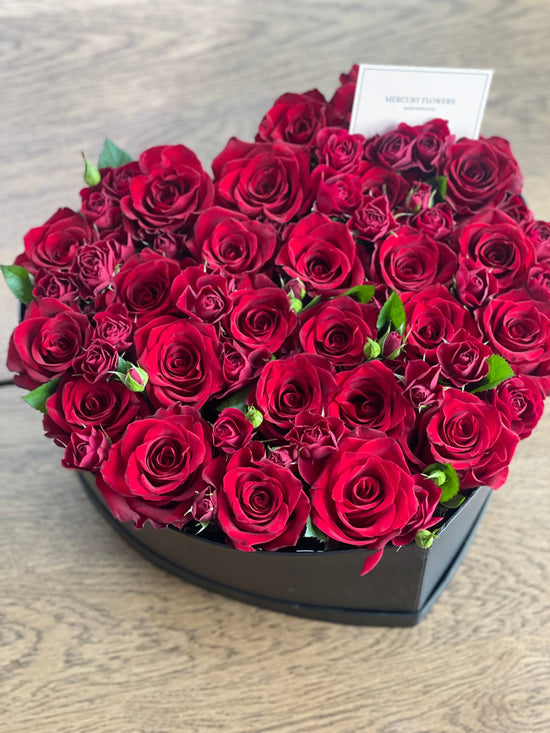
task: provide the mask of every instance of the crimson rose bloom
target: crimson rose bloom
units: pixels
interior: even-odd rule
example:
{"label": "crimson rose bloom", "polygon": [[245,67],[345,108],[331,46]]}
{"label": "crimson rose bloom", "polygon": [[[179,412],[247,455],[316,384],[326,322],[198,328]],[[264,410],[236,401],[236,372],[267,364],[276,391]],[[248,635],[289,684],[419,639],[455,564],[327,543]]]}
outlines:
{"label": "crimson rose bloom", "polygon": [[225,316],[230,307],[229,288],[231,284],[227,278],[218,273],[205,273],[203,266],[189,266],[182,270],[172,283],[171,292],[172,299],[178,309],[190,316],[209,323],[217,323]]}
{"label": "crimson rose bloom", "polygon": [[323,214],[313,213],[305,217],[293,227],[276,260],[276,264],[281,265],[287,274],[302,281],[310,294],[337,295],[364,282],[364,272],[363,267],[357,255],[355,243],[344,223],[333,221]]}
{"label": "crimson rose bloom", "polygon": [[182,319],[169,316],[162,316],[149,322],[135,332],[135,343],[138,362],[148,375],[147,393],[155,405],[168,407],[175,402],[181,402],[199,408],[219,390],[223,384],[218,354],[219,344],[214,326],[192,319]]}
{"label": "crimson rose bloom", "polygon": [[406,435],[410,430],[414,422],[414,410],[404,395],[403,390],[393,371],[379,361],[372,361],[361,365],[352,370],[339,373],[336,377],[337,388],[328,410],[329,416],[339,417],[350,428],[361,426],[383,431],[388,435],[397,439]]}
{"label": "crimson rose bloom", "polygon": [[392,230],[396,228],[397,224],[392,216],[390,203],[386,195],[370,196],[363,196],[361,202],[348,221],[347,225],[352,231],[356,230],[362,238],[374,242],[385,236]]}
{"label": "crimson rose bloom", "polygon": [[379,437],[368,440],[352,437],[344,437],[336,450],[328,458],[321,472],[310,491],[313,523],[330,538],[344,543],[380,550],[406,527],[418,510],[418,500],[415,493],[415,484],[398,443],[389,437]]}
{"label": "crimson rose bloom", "polygon": [[461,387],[477,382],[486,377],[489,371],[488,357],[492,355],[492,350],[478,338],[463,328],[454,333],[450,340],[439,345],[436,350],[437,359],[441,369],[441,374],[456,386]]}
{"label": "crimson rose bloom", "polygon": [[352,367],[362,363],[365,359],[363,350],[368,338],[376,339],[377,332],[376,325],[378,310],[374,304],[360,304],[348,296],[341,296],[335,299],[324,302],[304,312],[301,319],[303,324],[300,330],[300,341],[305,352],[316,353],[325,357],[337,367]]}
{"label": "crimson rose bloom", "polygon": [[231,300],[231,310],[228,320],[228,331],[235,340],[249,349],[262,347],[274,354],[295,329],[297,322],[296,314],[290,308],[289,298],[282,289],[273,287],[262,287],[258,290],[250,288],[234,291]]}
{"label": "crimson rose bloom", "polygon": [[89,425],[72,433],[69,442],[66,447],[64,457],[61,462],[64,467],[69,469],[89,471],[97,471],[109,455],[110,447],[108,437],[104,431],[93,426]]}
{"label": "crimson rose bloom", "polygon": [[544,409],[544,399],[535,379],[528,376],[520,376],[507,379],[494,389],[485,393],[483,397],[496,406],[501,413],[506,424],[523,440],[531,434],[542,416]]}
{"label": "crimson rose bloom", "polygon": [[197,213],[211,204],[213,200],[213,185],[197,157],[191,150],[182,145],[153,147],[143,152],[139,160],[141,174],[131,178],[129,185],[129,194],[121,200],[121,207],[129,231],[134,235],[140,237],[142,232],[154,232],[159,229],[169,231],[189,229],[194,223]]}
{"label": "crimson rose bloom", "polygon": [[222,410],[217,419],[213,425],[212,433],[213,445],[219,448],[229,455],[244,447],[250,442],[253,430],[253,426],[247,419],[242,411],[236,408],[229,407]]}
{"label": "crimson rose bloom", "polygon": [[251,217],[265,219],[280,223],[288,223],[294,216],[303,214],[308,210],[311,200],[308,152],[297,147],[280,142],[270,143],[246,143],[231,137],[224,150],[212,162],[217,188],[217,196],[220,203],[239,210]]}
{"label": "crimson rose bloom", "polygon": [[460,484],[463,489],[470,489],[484,484],[497,490],[505,481],[508,473],[508,467],[519,439],[515,433],[504,425],[501,415],[498,409],[484,401],[477,396],[454,388],[448,388],[443,394],[441,402],[437,407],[429,409],[421,418],[419,428],[420,437],[424,439],[421,458],[428,464],[434,461],[451,464],[459,474]]}
{"label": "crimson rose bloom", "polygon": [[463,138],[458,141],[446,151],[443,173],[447,178],[446,200],[459,215],[468,215],[490,205],[495,205],[502,201],[507,193],[520,193],[522,180],[518,165],[513,156],[508,142],[498,136],[487,139],[474,140]]}
{"label": "crimson rose bloom", "polygon": [[350,134],[347,130],[337,127],[325,127],[318,132],[316,140],[317,149],[316,153],[320,163],[326,165],[335,171],[346,172],[352,170],[358,163],[361,158],[365,139],[363,135],[359,134]]}
{"label": "crimson rose bloom", "polygon": [[84,188],[80,192],[82,202],[81,207],[81,211],[88,221],[100,230],[110,230],[118,227],[121,222],[121,212],[118,200],[110,194],[108,190],[100,183],[99,185]]}
{"label": "crimson rose bloom", "polygon": [[325,417],[313,411],[305,410],[296,416],[294,427],[286,434],[285,438],[291,446],[291,455],[297,462],[299,473],[308,485],[312,485],[323,467],[324,463],[329,455],[336,450],[341,439],[348,431],[342,420],[336,417]]}
{"label": "crimson rose bloom", "polygon": [[132,344],[133,323],[129,316],[126,307],[120,303],[114,303],[105,310],[99,312],[94,315],[94,320],[96,325],[95,332],[96,337],[107,341],[113,345],[118,351],[122,352],[130,348]]}
{"label": "crimson rose bloom", "polygon": [[289,469],[264,458],[255,458],[251,449],[245,448],[231,456],[217,496],[218,503],[217,520],[234,548],[247,551],[260,549],[272,551],[295,545],[305,526],[309,513],[310,505],[301,483]]}
{"label": "crimson rose bloom", "polygon": [[405,225],[395,230],[375,247],[372,263],[372,278],[378,282],[382,281],[392,289],[401,292],[420,292],[434,283],[449,284],[457,268],[457,257],[450,247],[443,243],[435,240],[413,228]]}
{"label": "crimson rose bloom", "polygon": [[221,271],[229,275],[249,275],[259,271],[272,256],[275,250],[277,239],[274,227],[268,223],[251,220],[244,214],[219,207],[211,207],[201,214],[195,226],[194,240],[187,243],[191,252],[200,262],[205,262],[211,269]]}
{"label": "crimson rose bloom", "polygon": [[292,426],[297,415],[304,410],[311,410],[318,413],[326,411],[335,388],[335,381],[331,371],[329,361],[315,354],[299,354],[292,357],[268,362],[264,367],[248,401],[263,413],[262,433],[271,431],[275,435],[288,431]]}
{"label": "crimson rose bloom", "polygon": [[402,546],[414,541],[417,532],[422,529],[427,529],[442,521],[442,517],[434,517],[433,515],[437,507],[441,497],[441,488],[437,487],[431,480],[419,474],[413,475],[415,495],[418,502],[418,507],[416,512],[406,525],[396,537],[392,538],[392,544],[395,546]]}
{"label": "crimson rose bloom", "polygon": [[187,406],[174,405],[167,409],[160,409],[153,416],[136,421],[129,425],[121,439],[112,446],[108,459],[102,466],[97,484],[114,516],[121,521],[132,521],[139,529],[148,519],[155,528],[162,528],[169,524],[181,528],[191,519],[189,511],[197,494],[207,486],[201,476],[203,467],[211,461],[210,429],[197,410]]}
{"label": "crimson rose bloom", "polygon": [[[316,133],[327,124],[327,117],[331,115],[331,111],[324,97],[318,90],[314,89],[303,94],[286,93],[279,97],[261,121],[256,138],[256,142],[267,141],[281,141],[306,147],[314,146]],[[335,118],[334,112],[331,118]]]}
{"label": "crimson rose bloom", "polygon": [[28,389],[33,389],[43,383],[60,376],[69,370],[73,362],[82,352],[89,340],[92,331],[88,318],[72,307],[54,298],[45,298],[40,301],[33,301],[26,310],[25,318],[12,333],[8,349],[7,365],[9,370],[18,373],[14,378],[15,385]]}

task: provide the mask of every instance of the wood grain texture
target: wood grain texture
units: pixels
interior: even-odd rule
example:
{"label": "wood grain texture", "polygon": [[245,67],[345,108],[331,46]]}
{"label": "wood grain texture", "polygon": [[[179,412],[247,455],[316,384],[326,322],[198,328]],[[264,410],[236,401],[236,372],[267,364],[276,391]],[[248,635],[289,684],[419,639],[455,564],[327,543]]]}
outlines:
{"label": "wood grain texture", "polygon": [[[59,466],[61,452],[42,436],[40,417],[21,402],[18,389],[0,387],[0,731],[8,733],[171,733],[175,731],[389,733],[542,733],[550,730],[550,547],[548,490],[550,414],[519,449],[507,485],[495,495],[469,554],[454,581],[428,617],[414,629],[374,629],[339,626],[279,615],[232,601],[186,584],[151,566],[122,542],[89,504],[73,475]],[[232,134],[249,140],[264,111],[281,92],[317,87],[330,96],[340,73],[354,61],[492,68],[496,71],[482,132],[508,137],[524,172],[526,196],[538,218],[550,219],[549,7],[546,0],[393,2],[277,2],[154,0],[3,0],[0,7],[2,113],[1,118],[0,262],[10,262],[21,249],[23,234],[63,205],[78,206],[82,149],[94,160],[106,135],[134,154],[155,143],[182,142],[195,149],[206,165]],[[16,321],[16,307],[2,282],[0,340],[3,366],[8,336]]]}

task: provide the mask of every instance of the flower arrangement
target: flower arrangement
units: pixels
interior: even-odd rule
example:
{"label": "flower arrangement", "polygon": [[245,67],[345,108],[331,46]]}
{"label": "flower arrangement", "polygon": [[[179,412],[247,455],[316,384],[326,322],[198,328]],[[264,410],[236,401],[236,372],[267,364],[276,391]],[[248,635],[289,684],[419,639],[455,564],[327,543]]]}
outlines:
{"label": "flower arrangement", "polygon": [[135,160],[107,140],[97,167],[87,162],[79,212],[64,207],[25,236],[23,254],[3,270],[8,284],[25,305],[24,318],[12,333],[7,360],[16,384],[30,391],[23,399],[44,412],[44,432],[64,449],[63,466],[95,474],[97,485],[114,516],[137,526],[173,527],[224,542],[242,551],[292,549],[314,541],[320,549],[359,547],[371,550],[363,572],[375,566],[386,544],[430,546],[445,512],[453,511],[476,486],[501,487],[518,441],[528,436],[542,415],[544,395],[550,391],[550,224],[536,220],[521,197],[521,174],[507,141],[499,137],[456,140],[443,119],[413,127],[405,124],[368,140],[347,131],[356,79],[354,66],[329,102],[317,91],[283,94],[261,120],[254,143],[231,139],[213,162],[211,178],[190,148],[180,145],[153,146]]}

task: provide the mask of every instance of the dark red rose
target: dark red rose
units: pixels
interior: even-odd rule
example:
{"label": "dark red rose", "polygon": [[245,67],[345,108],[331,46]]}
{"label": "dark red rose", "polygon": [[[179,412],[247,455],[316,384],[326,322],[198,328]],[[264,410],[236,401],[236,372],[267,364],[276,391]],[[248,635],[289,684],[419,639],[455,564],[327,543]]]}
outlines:
{"label": "dark red rose", "polygon": [[376,165],[400,171],[407,170],[414,166],[412,159],[412,144],[416,136],[415,130],[407,124],[400,124],[397,128],[381,135],[377,135],[367,141],[365,146],[364,155],[366,160]]}
{"label": "dark red rose", "polygon": [[131,180],[136,176],[141,174],[140,164],[135,160],[124,165],[114,168],[105,168],[100,170],[101,176],[101,182],[106,191],[110,193],[112,197],[119,200],[124,196],[129,194]]}
{"label": "dark red rose", "polygon": [[427,464],[433,461],[451,464],[459,473],[460,485],[464,490],[484,485],[497,489],[505,482],[509,465],[518,442],[518,436],[504,425],[500,412],[494,406],[487,403],[475,395],[453,388],[449,388],[443,392],[441,403],[425,412],[420,422],[419,431],[425,442],[422,458]]}
{"label": "dark red rose", "polygon": [[[454,136],[451,135],[446,121],[439,119],[434,119],[424,124],[412,128],[415,133],[411,148],[412,158],[412,163],[425,174],[438,174],[444,152],[449,145],[454,141]],[[403,122],[397,129],[404,127]]]}
{"label": "dark red rose", "polygon": [[479,333],[468,311],[458,303],[443,285],[435,284],[422,292],[402,294],[402,299],[405,307],[407,330],[407,352],[413,355],[417,354],[434,362],[437,347],[444,341],[448,341],[457,330],[464,328],[473,334]]}
{"label": "dark red rose", "polygon": [[442,376],[449,380],[455,387],[462,387],[479,381],[488,375],[489,369],[488,357],[492,355],[492,350],[478,338],[465,329],[460,329],[454,333],[449,340],[440,344],[436,350],[436,356],[441,369]]}
{"label": "dark red rose", "polygon": [[442,240],[448,237],[452,233],[454,224],[453,221],[453,212],[447,203],[438,203],[431,207],[420,211],[411,219],[411,225],[420,231],[436,240]]}
{"label": "dark red rose", "polygon": [[264,458],[255,459],[250,449],[244,448],[230,458],[222,483],[217,493],[218,503],[217,520],[232,546],[238,549],[248,551],[259,549],[272,551],[295,545],[305,527],[310,505],[301,483],[290,470]]}
{"label": "dark red rose", "polygon": [[546,375],[550,369],[550,316],[541,311],[537,303],[521,292],[511,292],[497,296],[486,304],[478,313],[480,325],[494,351],[504,357],[518,374],[529,374]]}
{"label": "dark red rose", "polygon": [[73,362],[82,352],[89,340],[92,330],[87,317],[72,307],[56,299],[45,298],[39,301],[33,301],[26,309],[25,318],[12,333],[8,349],[7,365],[9,370],[18,373],[14,378],[15,384],[26,389],[33,389],[43,383],[62,375],[72,367]]}
{"label": "dark red rose", "polygon": [[500,412],[505,423],[523,440],[531,434],[542,416],[544,409],[544,399],[536,380],[528,376],[508,378],[494,389],[485,393],[484,397],[494,405]]}
{"label": "dark red rose", "polygon": [[65,468],[86,471],[97,471],[107,458],[110,450],[110,444],[106,434],[102,429],[91,426],[87,426],[77,430],[71,434],[70,439],[67,445],[62,463]]}
{"label": "dark red rose", "polygon": [[40,268],[58,272],[68,270],[81,245],[97,238],[90,225],[82,215],[68,208],[61,208],[47,220],[44,225],[32,229],[24,236],[25,252],[17,258],[16,264],[23,266],[34,275]]}
{"label": "dark red rose", "polygon": [[527,272],[534,258],[534,248],[517,223],[505,214],[497,210],[493,210],[473,216],[462,229],[458,237],[461,258],[470,260],[474,266],[480,266],[489,270],[496,279],[501,290],[509,289],[515,285],[523,283]]}
{"label": "dark red rose", "polygon": [[83,188],[80,192],[81,202],[81,212],[88,221],[100,230],[110,230],[118,227],[121,222],[121,212],[118,198],[113,197],[101,183],[95,186]]}
{"label": "dark red rose", "polygon": [[320,164],[324,164],[335,171],[346,172],[352,172],[361,158],[365,139],[363,135],[357,134],[350,134],[347,130],[337,127],[326,127],[318,131],[316,142],[317,149],[316,152]]}
{"label": "dark red rose", "polygon": [[368,338],[375,340],[377,333],[376,325],[378,310],[374,304],[360,304],[348,296],[341,296],[332,300],[325,301],[304,312],[301,318],[300,341],[305,352],[316,353],[325,357],[337,367],[349,368],[357,365],[365,360],[364,347]]}
{"label": "dark red rose", "polygon": [[433,202],[433,189],[428,183],[420,182],[413,185],[408,194],[405,203],[406,208],[408,211],[416,214],[428,210]]}
{"label": "dark red rose", "polygon": [[209,487],[201,491],[194,500],[191,509],[192,518],[203,525],[215,520],[217,512],[217,492]]}
{"label": "dark red rose", "polygon": [[331,122],[331,111],[324,97],[318,90],[314,89],[303,94],[285,93],[276,100],[273,106],[262,119],[256,137],[257,142],[281,141],[309,148],[314,145],[317,132]]}
{"label": "dark red rose", "polygon": [[75,303],[79,296],[79,285],[75,277],[69,273],[59,273],[49,270],[39,270],[34,277],[33,296],[38,299],[53,298],[61,301],[69,305]]}
{"label": "dark red rose", "polygon": [[304,150],[281,142],[269,143],[244,143],[233,137],[212,163],[216,184],[217,197],[221,204],[239,210],[252,218],[266,219],[283,224],[288,222],[296,216],[304,214],[309,208],[312,196],[310,188],[309,163],[309,154]]}
{"label": "dark red rose", "polygon": [[143,152],[139,160],[141,175],[134,176],[130,181],[128,195],[121,199],[121,208],[130,232],[139,237],[142,231],[154,233],[158,230],[173,231],[188,230],[194,224],[197,214],[213,202],[213,185],[197,157],[191,150],[182,145],[153,147]]}
{"label": "dark red rose", "polygon": [[94,315],[94,320],[96,325],[95,332],[96,337],[107,341],[113,345],[120,353],[130,348],[133,342],[132,336],[133,330],[133,322],[129,317],[127,309],[120,303],[113,303],[104,311],[99,312]]}
{"label": "dark red rose", "polygon": [[550,263],[550,222],[546,222],[541,220],[536,220],[526,226],[525,231],[526,235],[530,240],[533,243],[538,263]]}
{"label": "dark red rose", "polygon": [[385,195],[371,196],[363,196],[361,203],[348,221],[347,226],[353,231],[357,231],[362,238],[374,242],[385,236],[392,230],[398,226],[392,215],[389,201]]}
{"label": "dark red rose", "polygon": [[509,143],[501,138],[494,137],[487,139],[471,140],[463,137],[447,149],[442,173],[447,177],[446,200],[459,215],[468,215],[486,207],[500,203],[508,193],[520,193],[522,180],[518,165],[511,152]]}
{"label": "dark red rose", "polygon": [[318,413],[325,413],[335,388],[335,381],[331,371],[329,362],[316,354],[299,354],[288,358],[268,362],[264,367],[248,401],[260,410],[264,418],[261,428],[266,435],[270,429],[275,435],[286,432],[291,428],[297,415],[304,410],[312,410]]}
{"label": "dark red rose", "polygon": [[442,521],[442,517],[434,517],[433,515],[437,507],[441,497],[441,489],[434,484],[431,480],[419,474],[413,474],[414,486],[414,490],[418,505],[416,512],[406,525],[396,537],[392,538],[392,544],[399,547],[414,541],[417,532],[422,529],[428,529]]}
{"label": "dark red rose", "polygon": [[211,207],[200,216],[195,226],[194,241],[189,243],[189,248],[198,261],[205,262],[211,269],[221,271],[229,275],[250,275],[259,271],[273,255],[277,242],[277,235],[272,225],[248,219],[246,215],[218,207]]}
{"label": "dark red rose", "polygon": [[466,306],[470,308],[476,308],[482,305],[486,302],[498,292],[499,287],[497,279],[491,271],[485,267],[474,264],[469,258],[465,258],[460,261],[459,267],[455,275],[455,288],[458,299]]}
{"label": "dark red rose", "polygon": [[441,373],[441,366],[431,366],[421,359],[414,359],[407,361],[404,376],[404,393],[415,408],[419,409],[433,404],[439,401],[442,391],[442,386],[438,384]]}
{"label": "dark red rose", "polygon": [[75,374],[82,375],[87,381],[94,382],[109,378],[116,369],[119,357],[117,350],[109,341],[98,338],[92,338],[82,355],[75,359],[73,367]]}
{"label": "dark red rose", "polygon": [[358,73],[359,66],[355,63],[348,74],[340,74],[340,85],[332,98],[330,103],[336,113],[341,120],[343,126],[347,126],[350,121]]}
{"label": "dark red rose", "polygon": [[175,279],[172,284],[171,293],[172,299],[178,309],[188,315],[208,323],[215,323],[220,321],[227,313],[230,307],[229,283],[227,279],[220,274],[205,273],[203,266],[194,266],[185,268]]}
{"label": "dark red rose", "polygon": [[271,353],[263,346],[251,351],[231,340],[221,340],[220,360],[223,382],[219,397],[224,398],[228,393],[236,391],[248,384],[259,374],[264,366],[271,358]]}
{"label": "dark red rose", "polygon": [[180,273],[181,269],[178,262],[162,256],[149,250],[145,250],[127,260],[114,279],[115,295],[116,300],[124,305],[140,327],[157,316],[174,311],[171,293],[172,283]]}
{"label": "dark red rose", "polygon": [[129,390],[120,381],[112,380],[92,383],[81,377],[71,376],[62,380],[54,393],[46,402],[46,414],[44,418],[44,426],[47,436],[65,445],[73,432],[80,432],[84,426],[92,426],[105,432],[111,440],[116,440],[136,417],[148,414],[149,410],[142,398]]}
{"label": "dark red rose", "polygon": [[312,485],[323,467],[328,456],[336,450],[341,439],[348,431],[342,420],[336,417],[326,417],[312,411],[305,410],[296,416],[294,427],[286,434],[285,439],[292,448],[291,455],[297,462],[299,472],[307,485]]}
{"label": "dark red rose", "polygon": [[378,166],[371,165],[370,163],[365,163],[356,171],[361,179],[364,193],[374,197],[383,195],[387,196],[391,210],[398,205],[403,204],[409,191],[409,186],[406,180],[398,174],[390,169]]}
{"label": "dark red rose", "polygon": [[312,187],[315,193],[316,208],[319,212],[331,216],[340,216],[352,213],[360,204],[362,200],[362,184],[359,177],[350,172],[336,172],[324,165],[320,165],[312,171]]}
{"label": "dark red rose", "polygon": [[457,256],[450,247],[429,237],[410,226],[404,225],[395,230],[382,241],[380,240],[374,250],[371,269],[371,276],[376,281],[382,281],[390,288],[399,292],[420,292],[435,283],[449,285],[457,267]]}
{"label": "dark red rose", "polygon": [[129,425],[121,439],[112,446],[108,459],[102,466],[98,486],[115,517],[121,521],[133,521],[136,527],[142,527],[148,519],[156,529],[171,525],[180,528],[191,520],[190,510],[197,494],[207,487],[201,475],[202,469],[211,461],[210,428],[195,409],[187,406],[174,405],[167,409],[160,409],[153,416],[136,421]]}
{"label": "dark red rose", "polygon": [[170,316],[162,316],[149,322],[135,332],[135,344],[138,362],[148,375],[147,392],[155,406],[169,406],[175,402],[181,402],[199,408],[222,388],[223,383],[218,353],[219,345],[217,336],[214,326],[192,319],[183,319]]}
{"label": "dark red rose", "polygon": [[111,285],[116,268],[120,263],[119,257],[114,247],[108,241],[102,240],[82,245],[77,253],[69,271],[78,279],[80,296],[85,299],[94,297]]}
{"label": "dark red rose", "polygon": [[527,292],[532,299],[540,302],[542,309],[550,315],[550,261],[544,262],[531,268],[527,274],[525,286]]}
{"label": "dark red rose", "polygon": [[245,447],[250,442],[253,431],[253,427],[242,411],[236,408],[224,408],[213,425],[212,432],[213,445],[228,454],[231,454]]}
{"label": "dark red rose", "polygon": [[523,198],[519,193],[507,196],[504,201],[499,204],[498,209],[507,215],[523,227],[527,226],[532,222],[534,218],[533,214],[526,204]]}
{"label": "dark red rose", "polygon": [[336,451],[331,453],[310,491],[313,524],[332,539],[348,544],[380,550],[406,527],[418,510],[418,500],[415,493],[415,484],[398,443],[389,437],[374,438],[369,440],[352,437],[343,437]]}
{"label": "dark red rose", "polygon": [[372,361],[361,365],[352,370],[339,373],[336,377],[336,391],[329,406],[328,415],[338,417],[350,428],[361,426],[383,431],[391,437],[398,439],[406,435],[414,424],[414,410],[404,395],[402,386],[392,370],[379,361]]}
{"label": "dark red rose", "polygon": [[190,240],[188,234],[181,234],[163,230],[159,231],[146,237],[147,243],[153,251],[170,258],[180,260],[189,255],[188,246]]}
{"label": "dark red rose", "polygon": [[263,347],[271,353],[275,353],[293,332],[297,324],[296,314],[291,310],[289,298],[283,290],[273,285],[272,287],[262,287],[258,289],[248,288],[239,289],[231,295],[231,309],[227,322],[227,330],[235,340],[249,349]]}
{"label": "dark red rose", "polygon": [[304,283],[309,294],[338,295],[354,286],[364,282],[364,271],[357,254],[355,243],[349,231],[343,223],[334,221],[319,213],[312,213],[305,217],[292,228],[276,260],[276,264],[280,265],[290,277],[296,277]]}

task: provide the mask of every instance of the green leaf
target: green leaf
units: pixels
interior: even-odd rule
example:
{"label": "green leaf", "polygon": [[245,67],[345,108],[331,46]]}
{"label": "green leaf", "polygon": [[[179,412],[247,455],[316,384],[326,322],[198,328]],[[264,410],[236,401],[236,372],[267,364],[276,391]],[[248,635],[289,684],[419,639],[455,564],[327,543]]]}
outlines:
{"label": "green leaf", "polygon": [[433,481],[436,485],[442,489],[442,493],[440,498],[440,502],[447,502],[455,496],[458,492],[460,487],[457,473],[451,464],[435,463],[429,466],[423,471],[423,475]]}
{"label": "green leaf", "polygon": [[307,538],[313,538],[317,539],[320,543],[326,543],[328,539],[326,534],[317,528],[313,523],[310,516],[308,516],[306,527],[304,535]]}
{"label": "green leaf", "polygon": [[247,386],[229,396],[215,408],[219,414],[224,409],[231,407],[236,408],[244,412],[246,408],[246,400],[251,390],[251,386]]}
{"label": "green leaf", "polygon": [[104,146],[99,159],[98,168],[116,168],[126,164],[126,163],[133,162],[131,156],[123,150],[117,146],[109,139],[105,139]]}
{"label": "green leaf", "polygon": [[356,297],[360,303],[366,303],[370,302],[375,292],[375,286],[366,284],[364,285],[358,285],[353,287],[344,293],[342,294],[345,296]]}
{"label": "green leaf", "polygon": [[101,175],[97,167],[90,163],[87,159],[84,153],[82,151],[82,156],[85,164],[84,177],[85,183],[89,186],[94,186],[98,184],[101,179]]}
{"label": "green leaf", "polygon": [[404,332],[406,318],[403,304],[399,296],[396,292],[392,292],[382,307],[377,320],[377,327],[379,331],[385,329],[388,325],[401,334]]}
{"label": "green leaf", "polygon": [[473,393],[483,392],[494,388],[507,379],[514,376],[514,373],[511,367],[505,359],[499,355],[493,353],[487,360],[489,367],[489,372],[482,382],[470,391]]}
{"label": "green leaf", "polygon": [[43,413],[46,413],[46,401],[55,391],[60,380],[60,378],[56,378],[41,385],[22,397],[27,403],[33,408]]}
{"label": "green leaf", "polygon": [[16,265],[7,266],[1,265],[1,269],[7,284],[11,291],[20,301],[26,305],[30,303],[33,299],[32,291],[33,287],[33,280],[32,276],[24,267]]}
{"label": "green leaf", "polygon": [[443,202],[445,199],[448,184],[446,176],[442,175],[435,178],[430,182]]}
{"label": "green leaf", "polygon": [[464,502],[466,497],[457,493],[456,495],[447,501],[439,503],[447,509],[455,509],[459,507]]}

